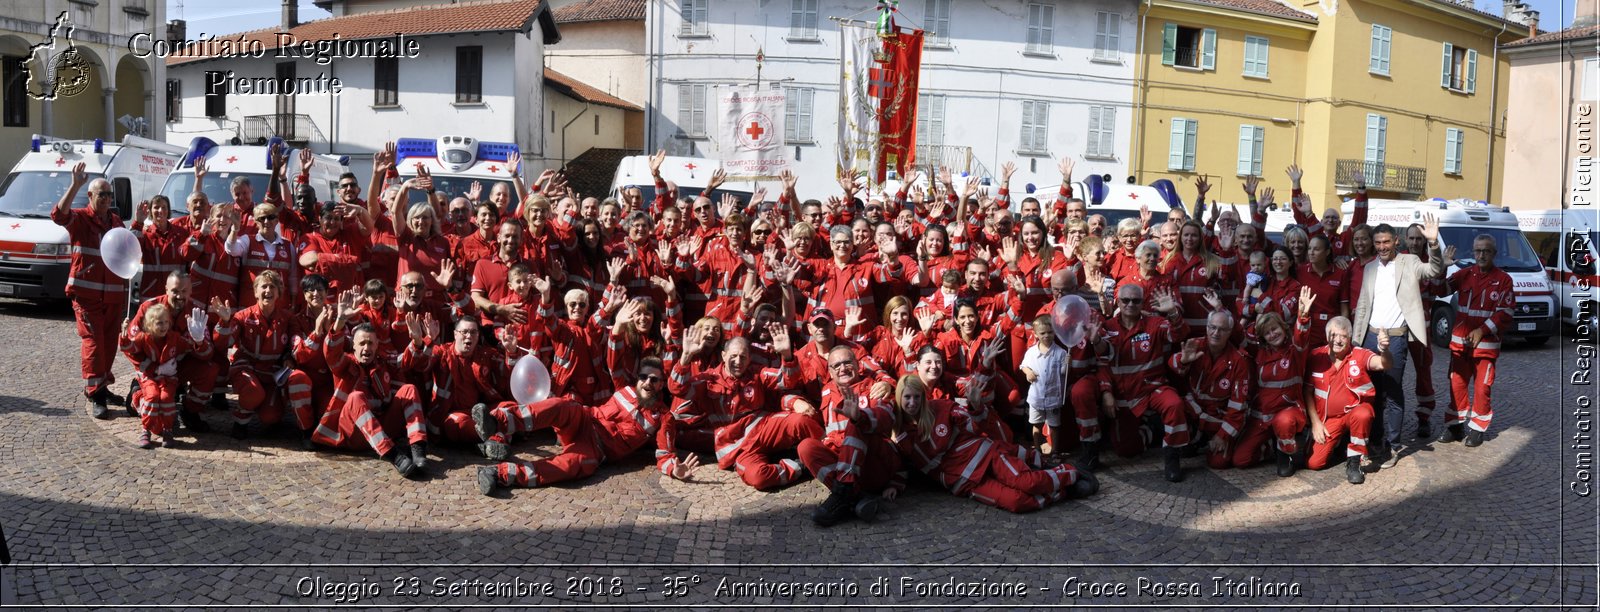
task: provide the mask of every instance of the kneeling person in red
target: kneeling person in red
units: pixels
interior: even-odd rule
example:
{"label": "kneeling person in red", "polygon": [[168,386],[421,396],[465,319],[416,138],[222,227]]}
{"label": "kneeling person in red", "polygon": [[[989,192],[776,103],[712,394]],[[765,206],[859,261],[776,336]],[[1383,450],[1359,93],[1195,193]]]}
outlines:
{"label": "kneeling person in red", "polygon": [[187,319],[187,337],[174,328],[169,308],[161,304],[156,304],[145,310],[138,328],[129,320],[122,341],[123,351],[140,372],[140,391],[135,397],[141,420],[140,448],[153,448],[152,436],[160,435],[165,446],[172,445],[172,433],[177,415],[176,396],[179,384],[179,362],[192,353],[200,363],[206,363],[212,349],[207,339],[207,322],[202,310],[195,308]]}
{"label": "kneeling person in red", "polygon": [[803,439],[797,446],[797,454],[803,463],[831,493],[812,515],[812,520],[820,526],[831,526],[853,515],[867,522],[875,520],[881,508],[880,493],[888,489],[900,463],[897,449],[889,439],[894,419],[892,406],[887,403],[893,396],[894,384],[886,375],[867,376],[862,373],[855,353],[849,346],[837,345],[827,354],[827,367],[831,378],[821,391],[822,410],[821,417],[825,424],[824,437]]}
{"label": "kneeling person in red", "polygon": [[[474,407],[473,415],[479,434],[487,445],[503,444],[497,436],[503,432],[511,434],[549,428],[554,430],[562,448],[556,457],[529,462],[515,461],[478,467],[478,482],[481,493],[491,496],[498,487],[530,488],[583,478],[593,474],[605,459],[620,459],[649,444],[655,437],[665,414],[665,370],[659,358],[646,357],[640,361],[636,383],[613,394],[608,402],[598,407],[590,407],[564,397],[552,398],[523,406],[507,401],[491,411],[483,404]],[[692,457],[686,464],[691,469],[694,461]]]}
{"label": "kneeling person in red", "polygon": [[[419,394],[414,385],[401,383],[401,379],[380,356],[382,351],[376,330],[369,324],[361,324],[346,338],[345,323],[355,312],[353,301],[346,299],[341,302],[324,350],[336,387],[332,400],[315,429],[311,441],[325,446],[355,450],[365,446],[375,451],[384,460],[392,463],[401,475],[410,477],[426,465],[426,423]],[[415,358],[418,351],[409,350],[400,357],[404,360]],[[403,430],[406,441],[397,444],[394,440]]]}
{"label": "kneeling person in red", "polygon": [[1387,353],[1388,335],[1378,335],[1378,352],[1353,345],[1351,339],[1352,324],[1345,317],[1335,317],[1326,324],[1327,345],[1314,350],[1308,359],[1307,366],[1313,385],[1307,388],[1306,404],[1313,406],[1310,419],[1314,445],[1307,464],[1308,469],[1318,470],[1329,466],[1331,458],[1346,435],[1346,476],[1350,484],[1362,484],[1365,479],[1360,460],[1367,455],[1367,440],[1374,414],[1371,402],[1377,392],[1368,372],[1385,370],[1390,364]]}

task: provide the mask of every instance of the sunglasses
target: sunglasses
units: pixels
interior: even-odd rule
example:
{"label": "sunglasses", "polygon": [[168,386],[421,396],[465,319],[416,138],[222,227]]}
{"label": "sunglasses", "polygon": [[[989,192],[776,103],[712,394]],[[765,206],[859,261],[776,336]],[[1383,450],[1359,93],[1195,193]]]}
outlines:
{"label": "sunglasses", "polygon": [[696,212],[707,211],[711,210],[711,206],[707,205],[702,206],[697,206],[692,209]]}
{"label": "sunglasses", "polygon": [[829,369],[838,369],[849,366],[852,367],[855,365],[853,361],[841,361],[839,362],[834,362],[828,364]]}
{"label": "sunglasses", "polygon": [[278,217],[276,214],[269,214],[255,217],[256,221],[261,222],[276,221]]}
{"label": "sunglasses", "polygon": [[338,189],[355,189],[359,187],[359,185],[355,183],[342,183],[338,185]]}
{"label": "sunglasses", "polygon": [[1141,298],[1122,298],[1118,301],[1125,304],[1138,304],[1142,303],[1143,299]]}
{"label": "sunglasses", "polygon": [[112,192],[100,191],[94,191],[89,194],[94,197],[110,197],[113,195]]}
{"label": "sunglasses", "polygon": [[664,377],[658,374],[648,374],[639,376],[640,382],[655,383],[663,381]]}
{"label": "sunglasses", "polygon": [[767,235],[771,233],[771,230],[753,230],[751,234],[758,235]]}

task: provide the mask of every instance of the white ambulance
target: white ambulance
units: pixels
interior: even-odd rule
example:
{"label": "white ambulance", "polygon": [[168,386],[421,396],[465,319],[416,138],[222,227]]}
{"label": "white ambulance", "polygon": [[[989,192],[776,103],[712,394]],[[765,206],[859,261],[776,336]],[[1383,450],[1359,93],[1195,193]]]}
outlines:
{"label": "white ambulance", "polygon": [[1600,211],[1592,210],[1553,209],[1515,212],[1521,228],[1542,261],[1548,277],[1559,297],[1561,319],[1568,324],[1587,326],[1587,333],[1592,335],[1600,326],[1600,299],[1596,298],[1600,276],[1596,272],[1596,257],[1600,255]]}
{"label": "white ambulance", "polygon": [[[195,184],[194,164],[196,159],[205,158],[207,170],[201,189],[212,203],[233,202],[230,186],[234,177],[243,176],[251,183],[253,197],[258,203],[265,198],[270,172],[267,156],[270,146],[284,144],[280,138],[274,137],[265,145],[242,145],[220,144],[206,137],[195,137],[160,191],[172,201],[174,217],[185,214],[184,206]],[[348,156],[336,157],[318,154],[314,159],[309,184],[315,189],[318,199],[322,201],[336,199],[339,176],[348,170]],[[288,175],[291,182],[299,171],[298,151],[290,151]]]}
{"label": "white ambulance", "polygon": [[[1509,274],[1513,280],[1517,303],[1513,310],[1514,325],[1507,335],[1537,345],[1545,343],[1558,332],[1557,299],[1539,257],[1519,227],[1519,219],[1506,208],[1493,206],[1480,201],[1434,199],[1422,201],[1370,199],[1367,224],[1374,227],[1386,223],[1394,227],[1403,249],[1406,228],[1412,223],[1421,223],[1423,214],[1431,213],[1439,220],[1441,249],[1456,248],[1456,265],[1445,270],[1446,276],[1465,266],[1473,265],[1471,244],[1477,235],[1486,234],[1494,238],[1497,245],[1496,266]],[[1431,335],[1434,344],[1447,347],[1456,312],[1455,295],[1434,300]],[[1344,220],[1352,219],[1353,201],[1346,200],[1341,209]]]}
{"label": "white ambulance", "polygon": [[[1147,207],[1152,215],[1150,227],[1157,227],[1166,222],[1169,210],[1185,205],[1168,182],[1158,188],[1156,184],[1142,185],[1114,182],[1109,175],[1090,175],[1083,180],[1072,182],[1073,197],[1084,200],[1088,215],[1101,215],[1107,218],[1106,230],[1110,233],[1123,218],[1139,218],[1141,208]],[[1011,196],[1013,207],[1019,209],[1023,198],[1032,197],[1040,201],[1042,207],[1051,206],[1059,193],[1059,183],[1038,187],[1031,193],[1012,191]]]}
{"label": "white ambulance", "polygon": [[[720,161],[713,159],[668,156],[660,167],[663,179],[676,185],[680,196],[698,196],[707,185],[712,174],[721,167]],[[645,202],[651,202],[656,196],[654,182],[650,169],[650,156],[640,155],[625,157],[619,165],[614,176],[611,195],[620,199],[621,190],[628,187],[638,187]],[[757,187],[756,183],[731,181],[724,184],[712,194],[713,201],[719,200],[722,193],[730,193],[747,202]],[[768,186],[767,200],[775,202],[780,194],[781,184],[774,182]]]}
{"label": "white ambulance", "polygon": [[[64,140],[34,135],[29,148],[0,186],[0,297],[62,298],[71,261],[69,239],[66,230],[49,219],[50,211],[70,186],[72,168],[79,162],[84,162],[90,179],[103,178],[112,181],[115,210],[125,221],[130,221],[134,204],[155,196],[184,151],[178,146],[129,135],[119,144],[95,140]],[[80,189],[72,205],[75,209],[87,206],[87,187]]]}
{"label": "white ambulance", "polygon": [[[510,154],[519,150],[515,143],[481,141],[471,137],[446,135],[437,139],[401,138],[396,141],[396,169],[403,180],[416,177],[418,166],[425,168],[432,174],[435,190],[449,198],[465,196],[475,181],[482,185],[481,200],[488,200],[495,183],[505,183],[507,188],[513,188],[512,180],[523,170],[507,165]],[[425,195],[419,190],[410,190],[409,201],[413,203],[426,201]]]}

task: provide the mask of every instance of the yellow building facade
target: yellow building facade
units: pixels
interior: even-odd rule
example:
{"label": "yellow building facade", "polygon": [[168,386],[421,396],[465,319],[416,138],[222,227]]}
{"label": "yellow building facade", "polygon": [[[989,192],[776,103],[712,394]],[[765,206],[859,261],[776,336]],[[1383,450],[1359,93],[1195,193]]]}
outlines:
{"label": "yellow building facade", "polygon": [[1140,85],[1133,169],[1138,183],[1172,179],[1188,202],[1193,198],[1193,182],[1203,176],[1215,186],[1210,196],[1225,203],[1245,200],[1237,183],[1254,174],[1281,190],[1287,190],[1286,166],[1298,163],[1305,171],[1303,186],[1319,209],[1338,201],[1362,175],[1376,196],[1401,199],[1460,198],[1498,202],[1502,184],[1508,61],[1495,45],[1528,36],[1528,28],[1472,9],[1434,0],[1408,0],[1292,2],[1298,9],[1268,0],[1154,0],[1143,6],[1141,51],[1136,70]]}

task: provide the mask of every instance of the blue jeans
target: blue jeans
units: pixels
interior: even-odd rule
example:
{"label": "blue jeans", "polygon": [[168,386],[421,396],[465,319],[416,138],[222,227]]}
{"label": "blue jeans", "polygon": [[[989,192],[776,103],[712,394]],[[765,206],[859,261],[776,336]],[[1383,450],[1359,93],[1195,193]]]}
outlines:
{"label": "blue jeans", "polygon": [[[1405,393],[1403,385],[1403,378],[1409,353],[1407,335],[1389,337],[1388,353],[1390,364],[1386,371],[1372,372],[1370,376],[1376,389],[1376,396],[1373,403],[1375,420],[1371,431],[1374,436],[1381,430],[1387,446],[1392,449],[1399,445],[1404,423]],[[1368,329],[1361,347],[1378,352],[1378,336]]]}

